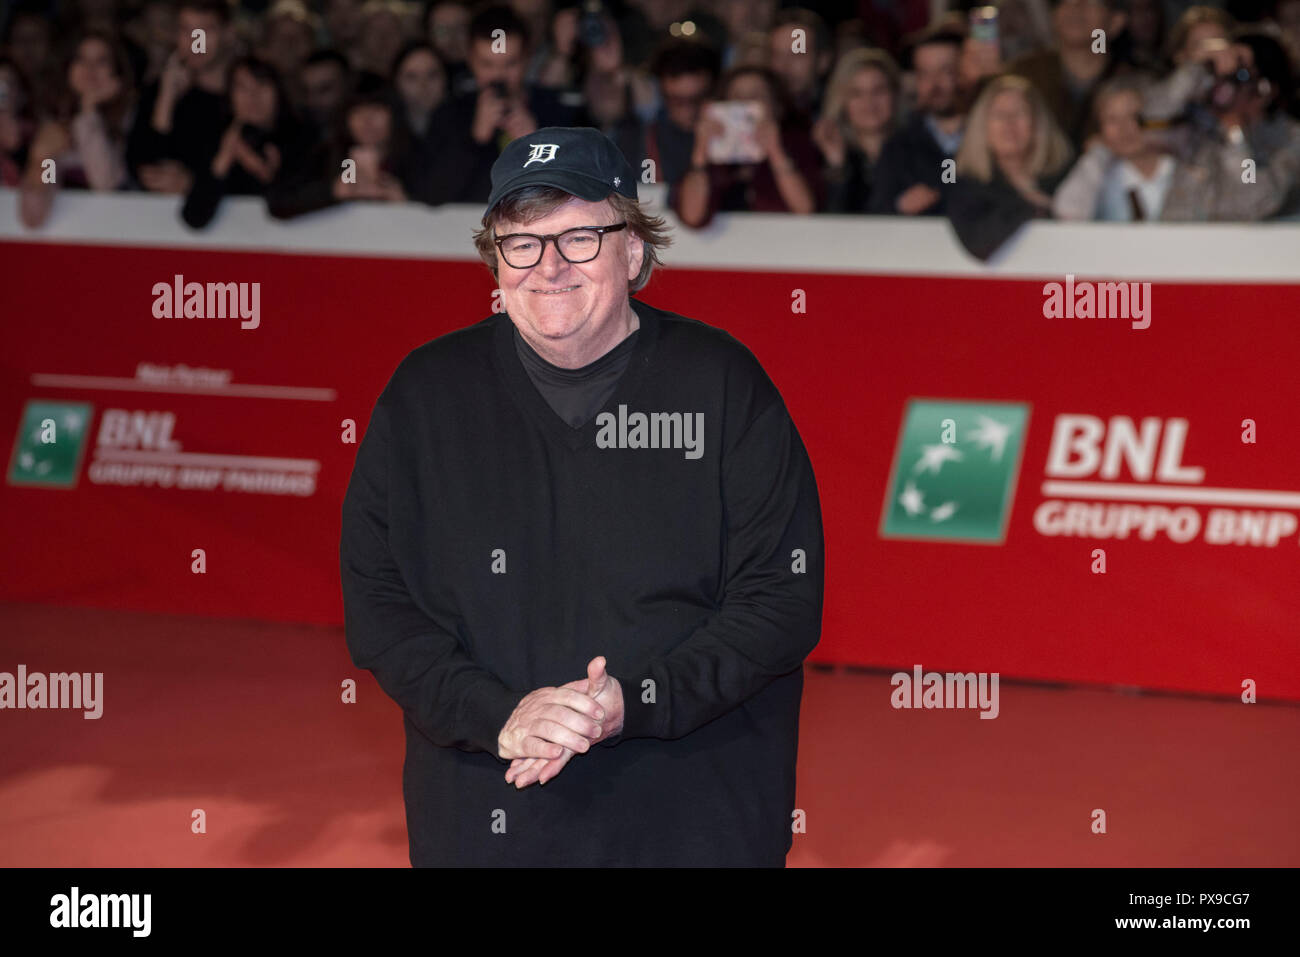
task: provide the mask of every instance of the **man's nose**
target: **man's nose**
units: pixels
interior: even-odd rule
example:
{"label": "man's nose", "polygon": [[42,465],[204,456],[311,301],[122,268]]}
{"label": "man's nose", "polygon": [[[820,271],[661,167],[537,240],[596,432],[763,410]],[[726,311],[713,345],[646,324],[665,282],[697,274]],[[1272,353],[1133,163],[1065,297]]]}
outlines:
{"label": "man's nose", "polygon": [[545,243],[542,258],[536,268],[541,271],[544,276],[551,277],[556,276],[568,268],[569,264],[560,254],[556,240],[551,240]]}

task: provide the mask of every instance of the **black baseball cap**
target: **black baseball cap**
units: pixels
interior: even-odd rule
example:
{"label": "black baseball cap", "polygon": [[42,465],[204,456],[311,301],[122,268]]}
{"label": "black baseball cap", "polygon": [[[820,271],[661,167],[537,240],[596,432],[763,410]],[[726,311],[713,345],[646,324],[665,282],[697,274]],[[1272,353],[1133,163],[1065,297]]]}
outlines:
{"label": "black baseball cap", "polygon": [[490,170],[492,187],[487,208],[488,213],[509,193],[522,187],[534,185],[554,186],[587,201],[600,201],[614,191],[631,199],[638,199],[636,175],[618,146],[598,129],[591,127],[545,127],[509,142]]}

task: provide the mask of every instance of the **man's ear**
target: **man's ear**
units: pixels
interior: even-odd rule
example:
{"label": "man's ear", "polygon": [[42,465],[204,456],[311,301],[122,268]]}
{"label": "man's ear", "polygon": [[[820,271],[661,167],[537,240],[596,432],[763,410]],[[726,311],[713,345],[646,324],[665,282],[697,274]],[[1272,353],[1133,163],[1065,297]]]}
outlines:
{"label": "man's ear", "polygon": [[644,263],[646,252],[646,245],[644,240],[634,234],[628,234],[628,245],[629,281],[635,279]]}

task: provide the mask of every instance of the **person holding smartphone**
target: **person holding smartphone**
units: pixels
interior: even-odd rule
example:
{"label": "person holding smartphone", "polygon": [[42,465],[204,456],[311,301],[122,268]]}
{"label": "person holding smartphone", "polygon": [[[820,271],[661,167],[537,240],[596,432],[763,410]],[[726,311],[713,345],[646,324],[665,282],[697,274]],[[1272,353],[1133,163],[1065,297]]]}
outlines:
{"label": "person holding smartphone", "polygon": [[779,79],[767,68],[748,66],[731,69],[720,83],[723,102],[755,102],[759,103],[752,134],[761,158],[756,161],[724,163],[712,161],[710,143],[728,134],[714,112],[704,110],[697,124],[691,166],[676,190],[673,209],[684,225],[699,228],[710,222],[716,212],[727,211],[791,212],[811,215],[823,203],[819,156],[806,127],[785,123],[785,105]]}

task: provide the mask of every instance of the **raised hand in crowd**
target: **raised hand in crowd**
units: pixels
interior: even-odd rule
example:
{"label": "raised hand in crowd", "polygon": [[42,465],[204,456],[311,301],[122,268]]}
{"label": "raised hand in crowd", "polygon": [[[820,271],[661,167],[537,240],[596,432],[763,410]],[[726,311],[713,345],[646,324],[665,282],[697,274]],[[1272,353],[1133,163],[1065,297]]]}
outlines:
{"label": "raised hand in crowd", "polygon": [[828,116],[822,116],[812,126],[811,133],[814,142],[822,154],[828,166],[834,168],[844,167],[847,157],[847,144],[837,122]]}
{"label": "raised hand in crowd", "polygon": [[236,163],[262,183],[271,183],[280,167],[281,159],[278,149],[273,143],[266,144],[259,153],[242,135],[243,121],[235,119],[223,135],[219,150],[212,163],[212,174],[218,178],[225,178]]}
{"label": "raised hand in crowd", "polygon": [[168,133],[171,129],[176,105],[193,83],[193,78],[185,57],[180,51],[173,51],[166,62],[159,80],[159,93],[154,105],[152,117],[152,126],[160,133]]}

